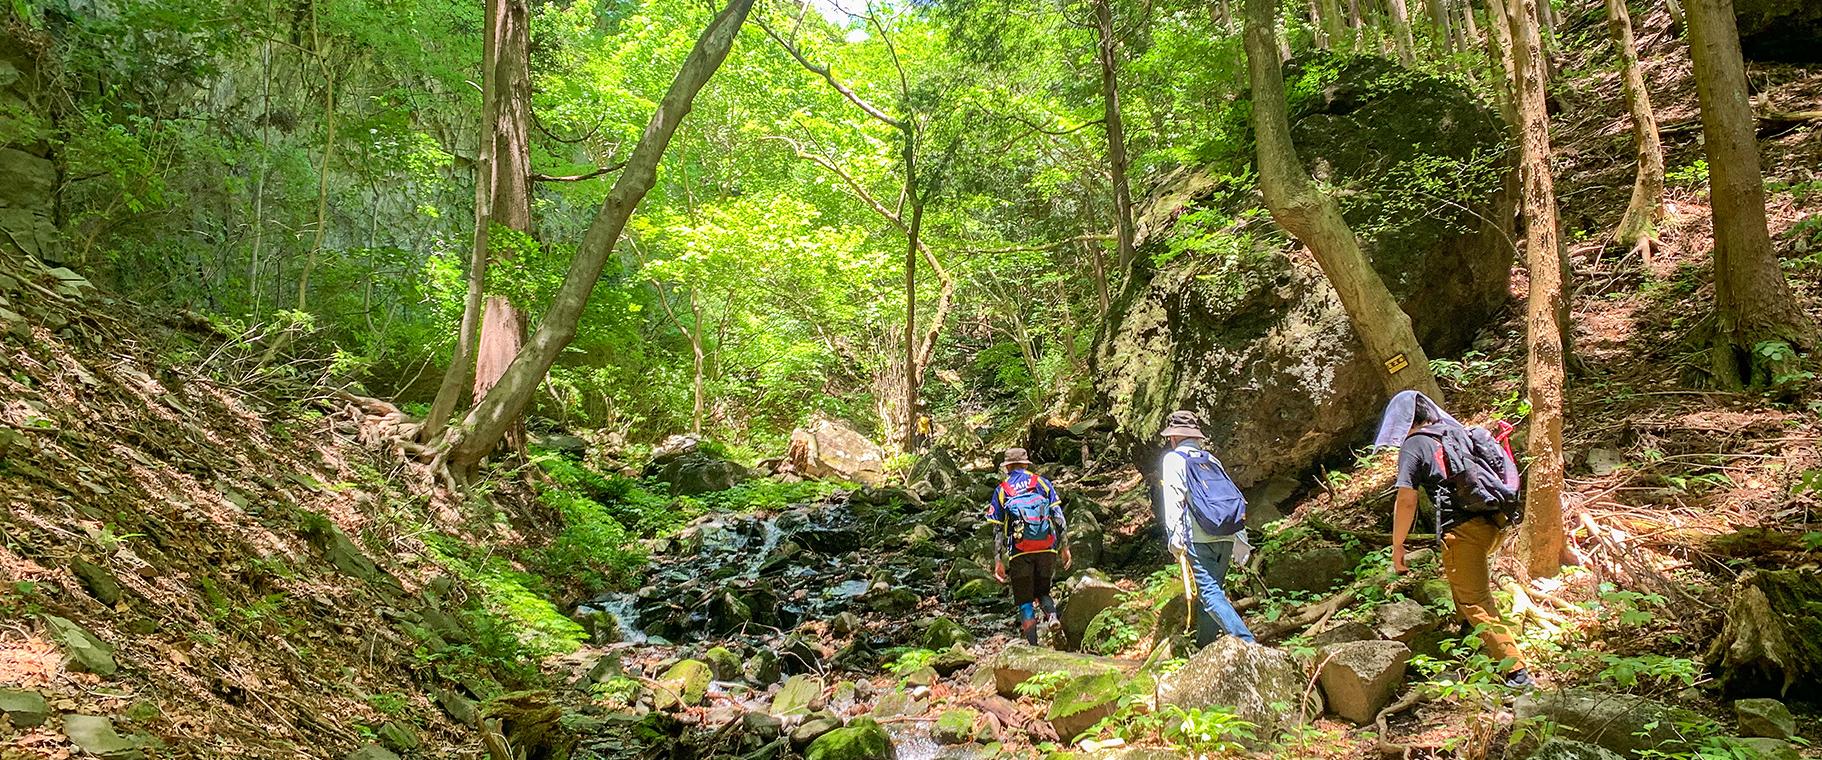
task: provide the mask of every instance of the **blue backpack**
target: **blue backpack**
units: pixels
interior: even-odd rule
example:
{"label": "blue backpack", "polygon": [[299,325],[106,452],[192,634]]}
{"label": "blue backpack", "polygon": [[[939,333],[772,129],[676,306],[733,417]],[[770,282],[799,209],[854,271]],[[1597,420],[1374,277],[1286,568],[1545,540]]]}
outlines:
{"label": "blue backpack", "polygon": [[1055,528],[1050,515],[1050,500],[1039,478],[1032,474],[1019,486],[1009,479],[1001,484],[1006,537],[1015,554],[1053,549],[1056,543]]}
{"label": "blue backpack", "polygon": [[1184,457],[1186,463],[1187,511],[1205,533],[1218,536],[1234,535],[1245,527],[1246,503],[1240,490],[1213,455],[1200,449],[1188,449],[1173,452]]}

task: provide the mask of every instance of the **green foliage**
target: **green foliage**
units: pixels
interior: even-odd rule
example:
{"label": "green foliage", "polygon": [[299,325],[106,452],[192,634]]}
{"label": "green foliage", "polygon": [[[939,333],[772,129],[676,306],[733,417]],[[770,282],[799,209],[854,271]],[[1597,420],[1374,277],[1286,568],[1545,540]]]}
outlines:
{"label": "green foliage", "polygon": [[1643,686],[1656,690],[1693,686],[1703,672],[1701,664],[1691,659],[1652,654],[1627,657],[1608,654],[1601,657],[1605,666],[1597,675],[1598,679],[1621,689],[1630,690]]}
{"label": "green foliage", "polygon": [[939,653],[928,649],[917,648],[903,652],[894,661],[887,665],[887,670],[896,676],[903,678],[929,667],[930,663],[935,660]]}
{"label": "green foliage", "polygon": [[1604,624],[1625,627],[1634,627],[1648,624],[1656,618],[1656,610],[1663,608],[1667,602],[1663,596],[1655,593],[1644,593],[1618,588],[1611,583],[1602,583],[1600,588],[1597,601],[1585,603],[1586,607],[1595,611]]}
{"label": "green foliage", "polygon": [[1504,663],[1494,660],[1483,652],[1477,628],[1475,634],[1459,639],[1446,639],[1441,642],[1442,658],[1421,654],[1413,655],[1410,665],[1422,678],[1421,687],[1427,689],[1436,699],[1447,702],[1480,704],[1493,697],[1504,684]]}
{"label": "green foliage", "polygon": [[1013,687],[1015,692],[1022,697],[1041,699],[1050,697],[1066,682],[1072,677],[1070,673],[1063,671],[1050,671],[1037,673]]}
{"label": "green foliage", "polygon": [[1475,385],[1492,376],[1497,370],[1497,365],[1482,352],[1477,350],[1467,351],[1459,360],[1441,359],[1430,359],[1430,366],[1433,374],[1440,380],[1445,381],[1458,388],[1465,388]]}
{"label": "green foliage", "polygon": [[1709,168],[1705,159],[1697,159],[1689,164],[1670,170],[1666,172],[1666,181],[1671,187],[1693,188],[1707,184],[1709,179]]}

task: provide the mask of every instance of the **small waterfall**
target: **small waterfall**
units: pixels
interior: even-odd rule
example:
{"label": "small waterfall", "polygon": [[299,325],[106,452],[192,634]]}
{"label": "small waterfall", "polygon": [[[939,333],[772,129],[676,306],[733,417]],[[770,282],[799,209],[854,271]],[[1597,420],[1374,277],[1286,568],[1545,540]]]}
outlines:
{"label": "small waterfall", "polygon": [[619,640],[624,643],[633,644],[647,644],[650,638],[638,625],[637,597],[631,594],[618,593],[603,596],[593,600],[579,609],[600,611],[612,615],[619,632]]}
{"label": "small waterfall", "polygon": [[743,574],[746,578],[756,577],[759,571],[776,547],[784,532],[778,524],[778,517],[774,516],[764,520],[762,543],[757,552],[753,554]]}

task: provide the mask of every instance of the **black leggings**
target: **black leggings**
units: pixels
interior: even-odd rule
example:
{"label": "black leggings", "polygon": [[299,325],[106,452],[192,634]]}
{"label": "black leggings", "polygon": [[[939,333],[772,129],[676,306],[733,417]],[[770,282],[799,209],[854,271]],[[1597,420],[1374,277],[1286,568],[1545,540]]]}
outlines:
{"label": "black leggings", "polygon": [[1033,604],[1043,606],[1046,612],[1053,611],[1054,603],[1050,601],[1050,593],[1056,567],[1057,553],[1048,551],[1025,554],[1013,557],[1008,564],[1007,573],[1015,605]]}

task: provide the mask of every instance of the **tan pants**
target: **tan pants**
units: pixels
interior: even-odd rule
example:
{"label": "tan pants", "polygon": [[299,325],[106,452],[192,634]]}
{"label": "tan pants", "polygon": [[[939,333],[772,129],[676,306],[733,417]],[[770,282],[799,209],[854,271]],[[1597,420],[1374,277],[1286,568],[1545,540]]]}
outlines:
{"label": "tan pants", "polygon": [[1480,628],[1480,636],[1487,655],[1497,661],[1511,659],[1513,669],[1526,667],[1514,639],[1502,618],[1492,593],[1488,558],[1498,542],[1500,529],[1492,519],[1478,518],[1461,523],[1445,533],[1443,541],[1442,564],[1458,614],[1471,625]]}

